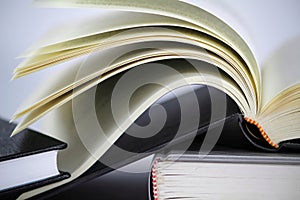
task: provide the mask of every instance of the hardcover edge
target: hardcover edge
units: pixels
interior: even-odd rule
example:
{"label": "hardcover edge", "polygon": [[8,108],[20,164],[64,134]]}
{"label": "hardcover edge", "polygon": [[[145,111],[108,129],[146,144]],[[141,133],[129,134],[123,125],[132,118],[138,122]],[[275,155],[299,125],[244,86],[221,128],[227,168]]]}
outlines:
{"label": "hardcover edge", "polygon": [[60,174],[44,179],[29,183],[26,184],[13,187],[0,191],[0,195],[1,199],[15,199],[19,197],[22,194],[27,191],[40,187],[57,182],[68,178],[71,176],[68,172],[64,172],[60,171]]}

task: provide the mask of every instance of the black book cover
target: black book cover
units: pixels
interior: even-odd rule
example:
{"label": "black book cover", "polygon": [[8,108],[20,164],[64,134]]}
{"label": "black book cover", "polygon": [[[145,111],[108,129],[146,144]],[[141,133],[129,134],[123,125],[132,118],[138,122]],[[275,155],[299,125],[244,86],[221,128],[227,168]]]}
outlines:
{"label": "black book cover", "polygon": [[[16,124],[11,124],[6,120],[0,118],[0,162],[1,162],[21,157],[25,157],[30,155],[37,154],[45,152],[54,150],[58,150],[66,148],[67,144],[50,137],[41,134],[33,130],[27,129],[16,135],[10,138],[10,136]],[[10,188],[0,191],[0,199],[14,199],[24,192],[31,190],[38,187],[58,181],[69,177],[68,173],[63,172],[56,176],[46,179]]]}
{"label": "black book cover", "polygon": [[27,129],[16,135],[12,137],[9,137],[16,125],[12,124],[5,120],[0,118],[0,162],[2,161],[16,158],[44,152],[54,150],[58,150],[66,148],[67,144],[64,143],[55,139],[39,133],[33,130]]}

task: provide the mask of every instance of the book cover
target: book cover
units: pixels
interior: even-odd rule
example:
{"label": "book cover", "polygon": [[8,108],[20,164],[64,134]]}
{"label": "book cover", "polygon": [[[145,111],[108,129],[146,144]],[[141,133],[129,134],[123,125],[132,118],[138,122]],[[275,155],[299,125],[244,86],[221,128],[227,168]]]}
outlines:
{"label": "book cover", "polygon": [[[60,172],[56,173],[56,169],[50,170],[53,172],[49,174],[41,174],[39,178],[36,174],[40,171],[47,170],[39,167],[48,167],[38,163],[40,162],[44,162],[48,165],[57,165],[56,162],[57,151],[66,148],[67,144],[32,130],[27,129],[15,137],[10,137],[12,130],[15,128],[16,124],[11,124],[6,120],[0,118],[0,164],[1,184],[0,197],[2,199],[15,199],[24,192],[52,183],[68,178],[70,175],[65,172]],[[20,179],[20,176],[27,176],[26,174],[29,174],[24,180],[22,184],[18,185],[18,181],[14,182],[10,181],[16,178],[16,180]],[[49,157],[50,161],[42,158],[53,152],[53,156]],[[12,182],[13,183],[8,184],[8,182]],[[52,166],[56,168],[58,166]]]}

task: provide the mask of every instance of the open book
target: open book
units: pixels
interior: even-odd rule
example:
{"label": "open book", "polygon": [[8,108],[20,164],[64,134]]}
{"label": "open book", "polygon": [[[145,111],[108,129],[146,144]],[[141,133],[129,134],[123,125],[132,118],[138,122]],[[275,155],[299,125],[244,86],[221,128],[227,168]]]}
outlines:
{"label": "open book", "polygon": [[[65,7],[95,7],[121,10],[104,19],[94,19],[64,26],[51,32],[23,55],[26,59],[14,70],[14,79],[69,61],[68,66],[64,69],[36,94],[13,116],[13,120],[24,117],[12,134],[16,134],[49,113],[47,134],[68,144],[68,148],[59,154],[59,167],[64,171],[71,172],[71,178],[24,194],[22,197],[29,197],[65,183],[76,178],[96,162],[132,123],[151,105],[158,99],[170,91],[186,85],[199,84],[209,85],[225,92],[235,101],[247,121],[257,128],[270,147],[278,148],[282,142],[300,138],[300,87],[299,68],[294,68],[298,72],[286,70],[284,58],[265,66],[258,66],[255,56],[243,38],[233,29],[217,17],[201,8],[184,2],[171,0],[152,1],[113,0],[108,2],[103,0],[39,0],[35,3],[42,6]],[[106,133],[99,136],[98,131]]]}

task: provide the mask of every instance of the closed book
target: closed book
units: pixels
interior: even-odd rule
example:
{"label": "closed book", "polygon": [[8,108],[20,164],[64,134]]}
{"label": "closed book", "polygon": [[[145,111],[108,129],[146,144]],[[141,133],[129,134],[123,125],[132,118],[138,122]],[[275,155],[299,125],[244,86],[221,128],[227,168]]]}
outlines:
{"label": "closed book", "polygon": [[62,149],[66,148],[66,144],[53,138],[46,136],[34,131],[27,129],[15,137],[10,137],[11,132],[15,128],[15,124],[11,124],[7,121],[3,119],[0,119],[0,178],[0,199],[14,199],[23,192],[48,184],[67,178],[70,174],[59,171],[57,165],[57,152]]}
{"label": "closed book", "polygon": [[299,184],[300,186],[300,159],[299,154],[258,153],[247,151],[240,151],[227,149],[224,151],[213,151],[206,155],[201,154],[197,152],[191,152],[184,154],[180,154],[173,152],[165,156],[157,156],[153,164],[151,176],[152,184],[151,189],[151,195],[153,200],[175,199],[255,199],[297,199],[300,195]]}

